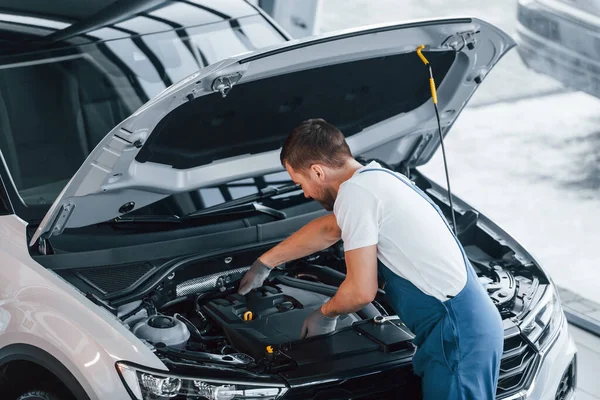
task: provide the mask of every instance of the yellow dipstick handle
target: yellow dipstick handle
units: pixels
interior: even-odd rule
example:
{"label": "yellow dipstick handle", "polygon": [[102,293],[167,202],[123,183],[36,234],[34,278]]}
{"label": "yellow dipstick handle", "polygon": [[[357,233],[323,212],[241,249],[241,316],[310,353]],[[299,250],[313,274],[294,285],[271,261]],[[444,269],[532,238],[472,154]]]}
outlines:
{"label": "yellow dipstick handle", "polygon": [[418,55],[425,65],[428,65],[429,63],[425,56],[422,54],[422,50],[426,47],[423,45],[422,45],[417,48],[417,53]]}
{"label": "yellow dipstick handle", "polygon": [[267,353],[272,354],[273,352],[273,347],[271,346],[266,346],[266,349]]}
{"label": "yellow dipstick handle", "polygon": [[251,321],[253,318],[253,313],[250,311],[246,311],[243,316],[244,321]]}
{"label": "yellow dipstick handle", "polygon": [[430,77],[430,85],[432,97],[434,104],[437,104],[437,96],[435,84],[433,77]]}
{"label": "yellow dipstick handle", "polygon": [[417,49],[417,53],[420,58],[425,65],[429,67],[430,80],[430,86],[432,98],[434,104],[437,104],[437,94],[434,80],[430,64],[426,57],[422,54],[422,50],[426,47],[424,45],[420,45]]}

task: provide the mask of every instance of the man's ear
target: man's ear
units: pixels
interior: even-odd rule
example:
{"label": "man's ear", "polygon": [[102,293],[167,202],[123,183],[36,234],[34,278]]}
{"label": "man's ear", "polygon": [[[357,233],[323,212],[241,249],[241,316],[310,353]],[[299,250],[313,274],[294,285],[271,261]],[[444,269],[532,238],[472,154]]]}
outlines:
{"label": "man's ear", "polygon": [[322,165],[318,164],[312,164],[310,168],[312,173],[316,178],[320,180],[324,180],[325,178],[325,170]]}

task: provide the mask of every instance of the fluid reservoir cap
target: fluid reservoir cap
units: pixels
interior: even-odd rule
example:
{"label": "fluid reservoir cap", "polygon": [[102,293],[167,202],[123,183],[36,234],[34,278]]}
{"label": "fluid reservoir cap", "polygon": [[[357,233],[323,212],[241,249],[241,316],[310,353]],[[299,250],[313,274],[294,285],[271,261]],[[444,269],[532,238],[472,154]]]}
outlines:
{"label": "fluid reservoir cap", "polygon": [[288,311],[293,309],[294,307],[293,303],[289,301],[285,301],[277,305],[278,310],[282,312]]}
{"label": "fluid reservoir cap", "polygon": [[184,348],[190,336],[189,330],[183,322],[171,316],[161,315],[157,315],[140,321],[131,330],[136,336],[149,342],[155,345],[159,343],[164,343],[164,345]]}
{"label": "fluid reservoir cap", "polygon": [[165,329],[171,328],[177,325],[177,324],[174,318],[167,316],[154,316],[148,320],[148,325],[154,328]]}

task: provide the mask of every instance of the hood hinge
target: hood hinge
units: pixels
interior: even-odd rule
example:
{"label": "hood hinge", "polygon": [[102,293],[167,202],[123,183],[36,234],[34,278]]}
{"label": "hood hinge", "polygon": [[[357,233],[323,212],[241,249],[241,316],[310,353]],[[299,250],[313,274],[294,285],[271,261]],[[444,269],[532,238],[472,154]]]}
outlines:
{"label": "hood hinge", "polygon": [[223,98],[225,98],[235,84],[241,79],[242,75],[241,73],[236,73],[236,74],[217,77],[212,84],[212,90],[220,92]]}
{"label": "hood hinge", "polygon": [[477,40],[475,36],[480,31],[466,31],[464,32],[458,32],[452,35],[445,39],[442,43],[442,47],[449,47],[458,52],[462,51],[466,47],[470,50],[474,50]]}
{"label": "hood hinge", "polygon": [[41,237],[40,237],[38,241],[38,252],[42,255],[47,255],[48,253],[48,243],[46,239]]}
{"label": "hood hinge", "polygon": [[411,151],[406,158],[407,164],[406,166],[409,168],[416,166],[418,160],[425,149],[430,142],[433,137],[433,133],[425,133],[420,137],[415,145]]}
{"label": "hood hinge", "polygon": [[60,209],[57,214],[52,223],[44,234],[40,235],[39,242],[40,249],[45,249],[45,241],[55,234],[61,234],[63,231],[75,207],[75,203],[68,203],[61,205]]}

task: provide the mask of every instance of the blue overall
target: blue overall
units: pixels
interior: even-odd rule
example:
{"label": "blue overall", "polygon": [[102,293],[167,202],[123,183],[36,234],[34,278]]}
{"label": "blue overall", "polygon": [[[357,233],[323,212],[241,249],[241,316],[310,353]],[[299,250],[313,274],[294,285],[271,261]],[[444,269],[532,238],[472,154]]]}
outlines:
{"label": "blue overall", "polygon": [[[415,335],[413,343],[418,347],[413,359],[413,367],[415,374],[421,377],[423,398],[427,400],[450,400],[461,399],[493,400],[495,396],[503,347],[503,324],[499,313],[479,281],[461,245],[457,240],[463,256],[467,273],[467,281],[465,287],[454,297],[442,302],[437,298],[426,294],[409,281],[399,276],[378,260],[378,274],[385,282],[386,297],[403,322]],[[440,215],[450,232],[454,236],[438,206],[414,185],[386,169],[367,169],[360,172],[379,171],[389,173],[397,178],[401,182],[411,187],[433,206]]]}

